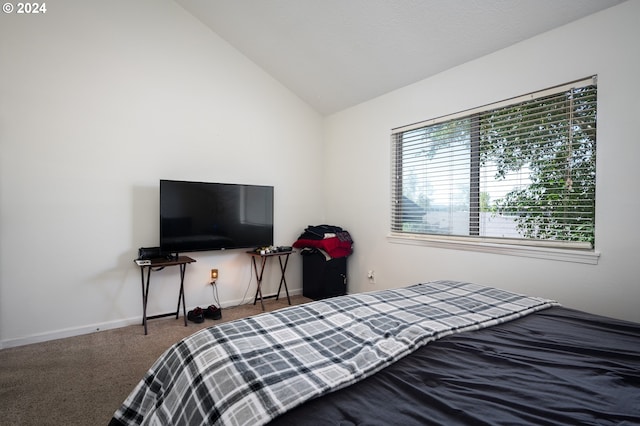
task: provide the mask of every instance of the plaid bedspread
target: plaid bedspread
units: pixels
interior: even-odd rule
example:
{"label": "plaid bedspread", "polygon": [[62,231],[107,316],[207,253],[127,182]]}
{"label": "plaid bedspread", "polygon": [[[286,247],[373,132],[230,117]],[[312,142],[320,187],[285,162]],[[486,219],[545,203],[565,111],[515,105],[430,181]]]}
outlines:
{"label": "plaid bedspread", "polygon": [[317,301],[214,326],[196,333],[171,347],[158,359],[113,417],[111,424],[184,425],[258,425],[263,424],[307,400],[346,386],[371,375],[430,341],[453,333],[481,328],[511,320],[557,304],[553,301],[521,295],[493,288],[452,281],[437,281],[404,288],[357,294]]}

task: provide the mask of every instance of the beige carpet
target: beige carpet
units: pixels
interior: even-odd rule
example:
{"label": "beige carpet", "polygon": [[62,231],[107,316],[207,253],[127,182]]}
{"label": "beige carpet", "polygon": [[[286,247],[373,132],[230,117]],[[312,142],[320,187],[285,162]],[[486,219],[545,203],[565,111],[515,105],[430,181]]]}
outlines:
{"label": "beige carpet", "polygon": [[[116,410],[132,390],[155,360],[172,344],[202,328],[262,312],[259,303],[223,309],[221,321],[206,320],[202,325],[190,322],[186,328],[181,316],[178,320],[172,317],[150,320],[148,324],[148,335],[144,335],[142,325],[130,326],[86,335],[19,347],[0,350],[0,425],[106,425]],[[265,299],[265,310],[270,311],[287,306],[286,298],[277,301],[273,299]],[[292,305],[311,301],[302,296],[291,296]]]}

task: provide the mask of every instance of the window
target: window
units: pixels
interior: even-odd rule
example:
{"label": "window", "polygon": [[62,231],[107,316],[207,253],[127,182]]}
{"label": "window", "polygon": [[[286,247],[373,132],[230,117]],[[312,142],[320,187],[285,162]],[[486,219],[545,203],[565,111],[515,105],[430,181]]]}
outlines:
{"label": "window", "polygon": [[594,245],[596,169],[596,76],[464,112],[392,130],[392,181],[391,236],[403,238],[439,238],[469,241],[591,250]]}

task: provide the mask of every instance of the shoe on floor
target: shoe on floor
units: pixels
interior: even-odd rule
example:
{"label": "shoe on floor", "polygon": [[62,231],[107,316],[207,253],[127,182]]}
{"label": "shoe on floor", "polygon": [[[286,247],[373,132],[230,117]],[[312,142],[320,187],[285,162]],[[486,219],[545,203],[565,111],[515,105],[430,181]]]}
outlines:
{"label": "shoe on floor", "polygon": [[211,305],[205,309],[204,312],[204,317],[210,319],[216,320],[221,319],[221,309],[220,309],[214,305]]}
{"label": "shoe on floor", "polygon": [[188,312],[187,316],[188,320],[196,323],[200,323],[204,322],[204,318],[203,311],[200,307],[197,307],[192,310]]}

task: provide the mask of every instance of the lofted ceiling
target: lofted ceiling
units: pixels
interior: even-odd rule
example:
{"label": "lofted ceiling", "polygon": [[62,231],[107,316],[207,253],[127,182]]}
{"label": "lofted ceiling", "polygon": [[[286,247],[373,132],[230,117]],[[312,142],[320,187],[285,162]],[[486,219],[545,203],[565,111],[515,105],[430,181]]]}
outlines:
{"label": "lofted ceiling", "polygon": [[175,0],[182,7],[323,115],[328,115],[412,83],[617,4],[625,0]]}

